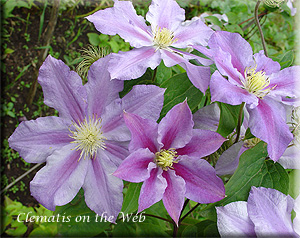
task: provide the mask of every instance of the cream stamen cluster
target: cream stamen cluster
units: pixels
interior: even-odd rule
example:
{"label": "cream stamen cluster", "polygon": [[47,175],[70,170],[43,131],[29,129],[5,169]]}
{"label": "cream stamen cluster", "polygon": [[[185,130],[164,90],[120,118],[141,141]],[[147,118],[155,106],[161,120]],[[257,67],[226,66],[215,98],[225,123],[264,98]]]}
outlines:
{"label": "cream stamen cluster", "polygon": [[94,159],[98,149],[102,149],[103,150],[106,148],[105,143],[106,138],[102,135],[101,127],[101,119],[99,119],[93,116],[94,117],[90,117],[87,121],[86,117],[83,122],[74,123],[75,131],[69,130],[73,134],[69,136],[75,140],[70,143],[74,143],[77,144],[75,148],[81,151],[78,161],[83,157],[85,158],[83,159],[89,158]]}
{"label": "cream stamen cluster", "polygon": [[174,169],[172,166],[173,166],[173,163],[178,163],[177,159],[176,161],[177,154],[176,156],[177,152],[176,153],[175,149],[171,149],[167,150],[163,149],[160,152],[156,152],[155,155],[155,160],[156,164],[164,170],[167,171],[169,168]]}
{"label": "cream stamen cluster", "polygon": [[169,30],[170,29],[164,28],[156,27],[154,31],[154,35],[153,42],[155,47],[157,47],[157,49],[165,49],[167,48],[177,41],[177,39],[174,39],[174,33]]}

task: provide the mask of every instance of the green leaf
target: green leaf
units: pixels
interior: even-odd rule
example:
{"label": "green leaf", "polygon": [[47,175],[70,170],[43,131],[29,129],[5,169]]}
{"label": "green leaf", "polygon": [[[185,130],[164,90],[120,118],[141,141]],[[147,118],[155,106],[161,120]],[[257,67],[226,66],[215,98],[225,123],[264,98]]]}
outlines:
{"label": "green leaf", "polygon": [[96,33],[87,33],[88,38],[90,43],[91,44],[95,46],[98,46],[100,43],[100,39],[98,34]]}
{"label": "green leaf", "polygon": [[250,190],[252,186],[259,187],[273,188],[285,194],[289,193],[288,192],[289,184],[289,178],[287,173],[281,165],[270,160],[266,160],[267,156],[268,156],[266,143],[260,142],[253,148],[246,151],[241,155],[238,167],[237,169],[225,186],[226,194],[227,197],[220,201],[213,204],[208,205],[200,214],[212,220],[216,220],[216,215],[215,206],[224,206],[229,203],[237,201],[247,201],[248,196]]}
{"label": "green leaf", "polygon": [[164,231],[166,228],[165,226],[164,228],[158,225],[157,225],[150,223],[144,222],[142,223],[136,223],[137,228],[136,229],[136,233],[138,237],[168,237],[169,235]]}
{"label": "green leaf", "polygon": [[203,221],[198,223],[194,225],[187,226],[182,233],[182,237],[219,237],[219,235],[217,227],[217,223],[209,220],[205,220]]}
{"label": "green leaf", "polygon": [[121,211],[125,213],[126,214],[137,211],[138,207],[138,202],[140,191],[142,184],[143,183],[130,183],[127,190],[123,203]]}
{"label": "green leaf", "polygon": [[112,237],[136,237],[136,223],[130,222],[118,222],[115,226],[112,232]]}
{"label": "green leaf", "polygon": [[242,29],[239,25],[232,25],[228,24],[230,25],[225,25],[226,30],[233,33],[240,33],[243,37],[244,33]]}
{"label": "green leaf", "polygon": [[295,56],[294,51],[292,50],[290,51],[285,52],[279,62],[281,66],[282,69],[289,67],[293,64]]}
{"label": "green leaf", "polygon": [[94,236],[101,233],[110,226],[110,222],[108,222],[109,218],[105,217],[107,222],[105,222],[104,217],[101,221],[101,217],[97,217],[95,213],[86,206],[82,189],[76,196],[68,205],[57,207],[54,214],[56,216],[60,215],[60,219],[57,227],[59,236],[71,236],[75,237],[82,236]]}
{"label": "green leaf", "polygon": [[217,131],[220,134],[224,137],[228,136],[236,127],[237,125],[238,118],[240,107],[240,105],[234,106],[228,104],[222,103],[218,103],[218,104],[220,108],[220,118],[219,125]]}
{"label": "green leaf", "polygon": [[156,79],[155,81],[159,84],[162,84],[164,81],[170,78],[171,78],[172,74],[172,68],[170,67],[166,67],[163,62],[162,60],[160,64],[157,68]]}
{"label": "green leaf", "polygon": [[186,99],[189,106],[192,111],[196,110],[203,96],[203,94],[200,90],[193,86],[193,85],[190,81],[186,73],[182,73],[174,76],[163,82],[161,85],[162,88],[167,88],[164,95],[164,105],[161,112],[161,118],[165,116],[170,109],[179,103],[181,103]]}

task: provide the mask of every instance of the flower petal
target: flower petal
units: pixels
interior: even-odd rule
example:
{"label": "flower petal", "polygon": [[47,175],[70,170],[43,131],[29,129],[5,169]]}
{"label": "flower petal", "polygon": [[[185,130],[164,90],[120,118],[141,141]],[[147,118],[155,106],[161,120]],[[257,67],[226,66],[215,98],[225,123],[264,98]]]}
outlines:
{"label": "flower petal", "polygon": [[269,76],[270,82],[270,83],[269,87],[274,88],[269,94],[269,96],[275,96],[279,95],[285,97],[299,97],[298,86],[300,82],[300,66],[292,66],[282,70],[277,73],[272,74]]}
{"label": "flower petal", "polygon": [[185,198],[185,183],[184,179],[179,176],[175,175],[175,171],[169,169],[168,171],[164,171],[162,176],[166,179],[167,183],[167,187],[164,193],[163,198],[163,202],[166,209],[170,216],[175,222],[178,226],[178,223],[183,206]]}
{"label": "flower petal", "polygon": [[80,156],[80,151],[74,150],[75,147],[72,143],[63,147],[59,150],[56,150],[52,155],[47,158],[47,162],[46,166],[41,169],[35,176],[30,185],[31,195],[37,199],[37,201],[50,210],[55,210],[55,206],[61,206],[66,204],[70,202],[76,195],[82,186],[87,172],[88,160],[81,159],[79,162],[78,160]]}
{"label": "flower petal", "polygon": [[112,175],[113,171],[117,168],[110,160],[105,154],[100,152],[97,155],[95,159],[89,160],[88,159],[89,165],[83,187],[85,196],[85,200],[88,207],[95,212],[100,215],[103,213],[107,213],[107,216],[113,216],[115,221],[120,211],[122,206],[123,196],[122,192],[123,190],[123,184],[122,180]]}
{"label": "flower petal", "polygon": [[246,67],[248,67],[252,65],[253,61],[253,53],[252,49],[250,45],[240,34],[223,31],[216,31],[211,37],[208,44],[211,49],[220,49],[224,51],[229,53],[231,57],[231,62],[234,68],[235,68],[240,72],[244,72]]}
{"label": "flower petal", "polygon": [[[186,59],[177,53],[175,52],[171,52],[167,50],[160,50],[161,52],[161,58],[162,56],[164,62],[167,67],[170,67],[174,65],[178,64],[181,66],[185,69],[190,80],[194,86],[204,93],[208,87],[210,79],[210,69],[209,67],[197,66],[192,64]],[[203,60],[207,61],[206,59]]]}
{"label": "flower petal", "polygon": [[171,109],[161,121],[158,126],[158,142],[164,143],[163,149],[175,148],[175,149],[184,147],[191,139],[193,134],[193,127],[192,114],[186,100],[184,102],[176,105]]}
{"label": "flower petal", "polygon": [[102,120],[103,125],[102,129],[108,139],[113,140],[122,141],[131,140],[130,132],[124,122],[123,117],[123,111],[136,114],[144,118],[151,119],[155,121],[158,120],[163,104],[164,99],[164,95],[165,89],[160,88],[154,85],[135,85],[129,93],[124,96],[121,100],[116,100],[108,106],[106,107],[102,117],[103,121]]}
{"label": "flower petal", "polygon": [[250,219],[248,215],[247,208],[247,202],[243,201],[238,201],[230,203],[223,207],[216,207],[217,215],[217,222],[218,230],[222,238],[223,237],[247,237],[245,236],[255,237],[254,225]]}
{"label": "flower petal", "polygon": [[239,142],[234,144],[221,154],[215,166],[216,172],[218,176],[224,175],[233,174],[237,168],[239,163],[239,159],[241,155],[246,149],[247,148],[243,147],[243,141],[241,141]]}
{"label": "flower petal", "polygon": [[203,203],[212,203],[220,200],[225,197],[225,188],[223,183],[221,179],[217,177],[214,168],[206,161],[202,159],[198,159],[191,158],[187,156],[180,156],[181,160],[177,163],[174,163],[173,166],[177,174],[185,180],[186,184],[186,197],[196,202]]}
{"label": "flower petal", "polygon": [[160,64],[161,60],[160,51],[156,51],[154,47],[143,47],[139,48],[135,48],[129,51],[125,52],[120,51],[118,54],[113,54],[112,60],[110,62],[109,71],[112,79],[129,80],[141,77],[146,71],[149,66],[152,69],[156,68]]}
{"label": "flower petal", "polygon": [[295,144],[294,145],[287,148],[284,153],[279,159],[277,162],[281,164],[285,169],[296,169],[300,170],[300,161],[298,155],[300,154],[300,150],[299,145]]}
{"label": "flower petal", "polygon": [[254,57],[256,65],[256,71],[262,71],[266,73],[266,75],[270,75],[270,74],[279,72],[281,67],[279,63],[275,61],[274,61],[270,58],[266,57],[263,50],[262,50],[258,53],[254,54]]}
{"label": "flower petal", "polygon": [[259,103],[257,107],[253,109],[247,108],[249,115],[249,127],[253,135],[260,139],[264,141],[268,144],[267,148],[269,156],[272,160],[277,161],[282,155],[292,140],[293,136],[289,129],[288,125],[286,123],[286,119],[285,110],[281,104],[271,99],[266,96],[263,100],[259,100]]}
{"label": "flower petal", "polygon": [[171,45],[177,48],[185,48],[191,45],[201,45],[206,46],[208,43],[209,38],[210,38],[213,33],[213,30],[201,21],[201,19],[197,17],[194,17],[191,21],[187,21],[179,25],[179,26],[174,33],[174,39],[177,39],[177,41]]}
{"label": "flower petal", "polygon": [[51,155],[55,150],[59,149],[68,144],[73,140],[69,135],[71,134],[68,128],[73,123],[69,120],[57,117],[51,116],[35,119],[37,120],[24,121],[19,125],[11,136],[8,140],[10,147],[15,150],[19,152],[20,156],[28,163],[40,163],[45,162],[47,157]]}
{"label": "flower petal", "polygon": [[156,153],[159,149],[159,145],[157,141],[158,131],[158,126],[156,122],[152,120],[147,119],[143,119],[143,118],[137,115],[125,112],[124,113],[124,118],[125,122],[131,133],[132,137],[131,141],[129,145],[129,149],[130,151],[134,151],[140,148],[148,148],[152,153]]}
{"label": "flower petal", "polygon": [[294,200],[288,195],[288,196],[274,189],[261,187],[257,188],[252,186],[249,196],[247,204],[249,216],[255,226],[255,231],[258,236],[270,236],[274,235],[289,236],[296,235],[293,230],[291,218],[291,212],[293,208],[294,204]]}
{"label": "flower petal", "polygon": [[110,76],[108,70],[108,63],[111,58],[111,55],[101,58],[95,62],[91,65],[88,74],[88,82],[84,86],[87,92],[88,110],[88,115],[91,116],[94,114],[101,116],[105,107],[113,101],[119,97],[119,92],[123,90],[123,86],[124,82],[117,80],[110,80]]}
{"label": "flower petal", "polygon": [[131,182],[138,183],[144,181],[150,177],[150,172],[148,169],[149,164],[154,160],[155,155],[148,149],[138,149],[129,155],[122,163],[114,173],[113,175],[124,180]]}
{"label": "flower petal", "polygon": [[215,152],[216,150],[220,148],[220,147],[226,139],[224,138],[219,134],[215,132],[206,130],[197,129],[193,129],[193,136],[188,144],[184,147],[176,150],[178,155],[188,155],[189,157],[193,157],[198,158],[198,159],[211,154]]}
{"label": "flower petal", "polygon": [[217,103],[213,103],[209,105],[199,109],[196,113],[193,114],[194,128],[199,129],[215,131],[217,130],[219,124],[220,114],[220,109]]}
{"label": "flower petal", "polygon": [[163,198],[163,195],[167,186],[167,182],[165,178],[162,175],[163,170],[161,168],[157,168],[155,164],[154,163],[150,163],[148,167],[148,171],[150,172],[150,176],[143,184],[141,188],[141,190],[139,198],[139,205],[138,212],[140,212],[147,208],[148,208]]}
{"label": "flower petal", "polygon": [[102,153],[104,153],[110,160],[112,162],[118,167],[122,162],[129,154],[128,147],[129,142],[128,141],[122,142],[114,141],[110,140],[106,140],[105,143],[106,148],[104,149]]}
{"label": "flower petal", "polygon": [[245,104],[250,104],[251,106],[252,107],[258,104],[258,100],[257,97],[247,92],[246,90],[239,87],[231,83],[227,80],[217,71],[216,70],[212,76],[210,84],[211,94],[211,101],[217,101],[225,103],[232,105],[239,105],[243,102],[247,103]]}
{"label": "flower petal", "polygon": [[79,75],[75,72],[70,70],[68,66],[64,64],[61,60],[58,60],[49,55],[44,62],[39,71],[38,81],[42,87],[44,95],[44,103],[50,107],[55,108],[59,113],[61,117],[70,119],[74,121],[82,120],[84,119],[86,103],[85,102],[87,96],[85,89],[82,85],[82,81]]}
{"label": "flower petal", "polygon": [[96,29],[100,32],[104,34],[113,35],[117,34],[119,35],[128,42],[134,47],[148,46],[152,44],[152,38],[149,33],[151,28],[147,26],[143,17],[137,15],[135,9],[130,1],[119,1],[115,0],[114,7],[98,11],[91,15],[86,18],[94,24]]}
{"label": "flower petal", "polygon": [[170,31],[174,32],[179,25],[180,24],[185,20],[185,13],[184,9],[180,8],[176,1],[172,0],[163,0],[165,1],[157,0],[152,0],[148,13],[146,15],[146,19],[151,25],[152,29],[156,27],[165,28],[169,29]]}

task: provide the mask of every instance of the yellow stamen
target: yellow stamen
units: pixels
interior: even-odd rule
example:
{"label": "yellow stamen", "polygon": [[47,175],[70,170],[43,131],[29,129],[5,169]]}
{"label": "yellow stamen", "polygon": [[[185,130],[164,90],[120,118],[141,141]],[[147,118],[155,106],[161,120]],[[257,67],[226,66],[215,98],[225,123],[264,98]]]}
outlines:
{"label": "yellow stamen", "polygon": [[177,41],[179,39],[174,39],[174,33],[169,30],[170,29],[157,27],[156,28],[154,31],[154,35],[153,42],[155,47],[157,47],[157,49],[165,49]]}
{"label": "yellow stamen", "polygon": [[89,121],[85,118],[83,122],[74,123],[75,131],[73,131],[69,129],[72,134],[73,135],[68,135],[75,140],[70,143],[74,143],[79,144],[74,148],[77,150],[81,150],[80,157],[78,161],[82,158],[83,155],[84,159],[89,158],[95,158],[96,153],[99,148],[103,150],[106,148],[105,143],[106,138],[102,135],[101,127],[101,117],[100,119],[96,118],[93,116],[93,118],[89,117]]}
{"label": "yellow stamen", "polygon": [[270,82],[269,78],[265,76],[265,72],[261,71],[256,72],[256,65],[255,68],[249,67],[246,68],[244,73],[245,79],[243,83],[243,88],[244,88],[250,93],[251,93],[260,98],[262,98],[267,95],[270,91],[276,87],[277,86],[271,87],[273,88],[268,88]]}
{"label": "yellow stamen", "polygon": [[173,166],[172,168],[173,163],[178,163],[178,160],[176,160],[177,154],[176,156],[177,152],[172,148],[171,148],[168,150],[163,149],[159,152],[155,153],[155,158],[154,160],[158,166],[162,168],[163,170],[167,171],[169,168],[174,169]]}

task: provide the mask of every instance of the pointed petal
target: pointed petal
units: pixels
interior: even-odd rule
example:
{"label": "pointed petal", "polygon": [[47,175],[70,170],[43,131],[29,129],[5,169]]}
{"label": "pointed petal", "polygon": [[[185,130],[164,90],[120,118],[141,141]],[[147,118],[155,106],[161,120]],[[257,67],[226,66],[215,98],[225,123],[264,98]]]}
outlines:
{"label": "pointed petal", "polygon": [[42,204],[45,207],[50,210],[55,210],[55,206],[61,206],[66,204],[70,202],[76,195],[82,186],[87,172],[88,160],[80,159],[82,160],[78,161],[80,153],[80,151],[74,150],[74,146],[72,143],[61,148],[60,150],[56,150],[52,155],[48,157],[46,166],[41,169],[35,176],[30,185],[31,195],[36,198],[38,202]]}
{"label": "pointed petal", "polygon": [[143,17],[137,15],[135,9],[130,1],[115,1],[114,7],[98,11],[91,15],[86,18],[94,24],[96,29],[100,32],[104,34],[113,35],[117,34],[121,36],[125,41],[130,43],[133,47],[137,47],[148,46],[152,44],[152,38],[149,33],[151,28],[147,26]]}
{"label": "pointed petal", "polygon": [[190,80],[194,86],[204,93],[208,87],[210,79],[210,69],[209,67],[197,66],[190,63],[189,63],[188,59],[186,59],[180,55],[175,52],[171,52],[167,50],[159,50],[161,51],[161,55],[166,66],[169,67],[178,64],[184,68],[185,69]]}
{"label": "pointed petal", "polygon": [[224,138],[219,134],[215,132],[206,130],[194,129],[193,130],[193,136],[188,144],[184,147],[176,150],[178,155],[187,155],[190,157],[201,158],[211,154],[218,150],[226,139]]}
{"label": "pointed petal", "polygon": [[94,114],[101,116],[105,107],[113,101],[119,97],[119,92],[123,90],[123,86],[124,82],[117,80],[110,80],[110,76],[107,69],[109,64],[108,63],[111,58],[111,55],[101,58],[95,62],[91,65],[88,74],[88,82],[84,86],[87,92],[88,108],[88,115],[92,116]]}
{"label": "pointed petal", "polygon": [[165,89],[160,88],[154,85],[135,85],[129,93],[124,96],[121,100],[116,100],[108,106],[106,107],[102,117],[103,121],[102,120],[103,125],[102,129],[108,139],[112,140],[123,141],[130,140],[131,136],[129,131],[123,119],[123,111],[136,114],[144,118],[151,119],[155,121],[158,120],[163,104],[164,99],[164,95]]}
{"label": "pointed petal", "polygon": [[277,162],[281,164],[285,169],[296,169],[300,170],[300,161],[298,156],[300,153],[300,149],[299,145],[295,144],[294,145],[287,148],[284,153],[279,159]]}
{"label": "pointed petal", "polygon": [[131,141],[129,145],[129,149],[130,151],[134,151],[140,148],[148,148],[152,153],[156,153],[159,149],[159,146],[157,141],[158,131],[158,126],[156,122],[148,119],[144,119],[141,117],[137,115],[125,112],[124,113],[124,118],[125,122],[131,133],[132,137]]}
{"label": "pointed petal", "polygon": [[238,201],[230,203],[223,207],[216,207],[217,215],[217,222],[218,230],[222,238],[223,237],[255,237],[254,225],[250,219],[248,215],[247,208],[247,202],[243,201]]}
{"label": "pointed petal", "polygon": [[115,221],[120,211],[122,206],[123,196],[122,192],[123,188],[123,184],[122,180],[112,175],[113,171],[117,168],[110,160],[105,154],[100,152],[97,155],[95,159],[89,160],[88,159],[89,165],[83,186],[85,198],[86,203],[89,208],[94,211],[99,215],[106,212],[108,216],[113,216]]}
{"label": "pointed petal", "polygon": [[235,68],[240,72],[244,72],[245,68],[251,66],[253,62],[253,53],[252,49],[250,45],[240,34],[223,31],[216,31],[211,37],[208,44],[211,49],[216,49],[220,48],[221,50],[229,53],[231,57],[231,62],[234,68]]}
{"label": "pointed petal", "polygon": [[129,80],[141,77],[146,71],[149,66],[152,69],[156,68],[160,64],[161,60],[160,52],[155,50],[155,48],[151,46],[152,47],[147,47],[135,48],[129,51],[125,52],[120,51],[118,54],[113,54],[112,60],[110,62],[109,71],[112,79]]}
{"label": "pointed petal", "polygon": [[165,178],[162,175],[163,170],[161,168],[157,168],[155,164],[154,163],[150,163],[148,169],[150,173],[150,177],[144,182],[141,188],[141,190],[139,198],[139,205],[138,212],[140,212],[147,208],[148,208],[163,198],[163,195],[167,186],[167,182]]}
{"label": "pointed petal", "polygon": [[269,87],[276,87],[268,94],[271,96],[275,96],[279,95],[285,97],[295,97],[299,96],[298,87],[298,86],[300,82],[300,66],[292,66],[282,70],[277,73],[272,74],[269,76],[270,82],[270,83]]}
{"label": "pointed petal", "polygon": [[212,76],[210,84],[211,94],[211,101],[217,101],[225,103],[232,105],[239,105],[243,102],[247,103],[245,104],[250,104],[251,106],[252,107],[258,104],[258,100],[257,97],[249,93],[244,89],[241,88],[231,83],[227,80],[217,71],[215,71],[215,72]]}
{"label": "pointed petal", "polygon": [[164,143],[163,149],[177,148],[181,148],[185,146],[191,139],[193,134],[193,127],[192,114],[186,100],[184,102],[176,105],[169,111],[159,124],[158,129],[158,142]]}
{"label": "pointed petal", "polygon": [[176,1],[172,0],[163,0],[165,1],[157,0],[152,0],[148,13],[146,15],[146,19],[151,25],[152,29],[156,27],[165,28],[166,28],[174,32],[179,25],[180,24],[185,20],[185,13],[184,9],[180,8]]}
{"label": "pointed petal", "polygon": [[197,17],[194,17],[191,21],[187,21],[183,23],[178,27],[174,33],[174,39],[177,39],[177,41],[171,45],[177,48],[185,48],[192,45],[201,45],[206,46],[210,37],[213,33],[213,30],[201,21],[201,19]]}
{"label": "pointed petal", "polygon": [[40,163],[45,162],[47,157],[51,155],[55,150],[59,149],[68,144],[73,140],[69,135],[71,134],[68,128],[72,123],[71,121],[57,117],[42,117],[35,120],[24,121],[19,125],[11,136],[8,140],[10,147],[15,150],[19,152],[20,156],[28,163]]}
{"label": "pointed petal", "polygon": [[164,96],[165,89],[159,87],[154,85],[135,85],[129,93],[122,98],[122,108],[127,112],[136,114],[144,118],[147,118],[156,121],[159,119],[160,113],[163,106]]}
{"label": "pointed petal", "polygon": [[289,129],[285,119],[286,117],[284,108],[281,104],[271,99],[266,96],[263,100],[259,100],[259,103],[257,107],[253,109],[247,108],[250,117],[249,120],[249,127],[253,135],[260,139],[264,141],[268,144],[267,148],[269,156],[272,160],[277,161],[282,155],[292,140],[293,136]]}
{"label": "pointed petal", "polygon": [[155,155],[147,149],[138,149],[129,155],[122,163],[114,173],[113,175],[124,180],[137,183],[142,182],[146,180],[150,177],[150,171],[148,168],[149,164],[154,160]]}
{"label": "pointed petal", "polygon": [[179,163],[174,163],[173,166],[177,174],[185,180],[186,184],[186,197],[196,202],[203,203],[212,203],[220,200],[225,197],[225,190],[224,185],[221,179],[217,177],[214,168],[206,161],[202,159],[198,159],[191,158],[187,156],[181,156]]}
{"label": "pointed petal", "polygon": [[163,197],[163,201],[164,205],[170,216],[175,222],[178,226],[178,223],[183,206],[185,197],[185,183],[184,179],[179,176],[176,175],[174,170],[170,170],[163,172],[163,177],[166,179],[167,183],[167,187],[164,193]]}
{"label": "pointed petal", "polygon": [[257,188],[252,186],[249,196],[247,204],[249,216],[255,226],[255,231],[258,236],[263,236],[282,235],[289,236],[296,235],[293,230],[291,218],[291,212],[294,205],[294,201],[289,195],[287,196],[280,192],[274,189],[261,187]]}
{"label": "pointed petal", "polygon": [[44,95],[44,103],[50,107],[55,108],[59,113],[60,117],[67,118],[76,121],[80,120],[81,121],[84,119],[86,103],[85,104],[86,96],[87,98],[85,89],[82,85],[82,81],[79,75],[75,72],[70,70],[68,66],[64,64],[61,60],[58,60],[49,55],[44,62],[39,71],[38,81],[42,87]]}
{"label": "pointed petal", "polygon": [[209,105],[199,109],[196,113],[193,114],[194,127],[195,129],[199,129],[215,131],[217,130],[219,123],[220,115],[220,111],[219,107],[217,103],[213,103]]}
{"label": "pointed petal", "polygon": [[255,61],[257,68],[256,66],[256,71],[262,71],[266,73],[266,75],[270,75],[270,74],[279,72],[281,67],[279,63],[275,61],[274,61],[270,58],[266,57],[263,50],[262,50],[258,53],[254,54],[254,57]]}
{"label": "pointed petal", "polygon": [[221,154],[215,166],[216,174],[219,176],[231,174],[233,174],[237,168],[239,163],[239,159],[241,155],[246,149],[243,145],[244,142],[242,141],[239,142],[234,144]]}

